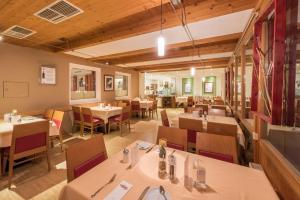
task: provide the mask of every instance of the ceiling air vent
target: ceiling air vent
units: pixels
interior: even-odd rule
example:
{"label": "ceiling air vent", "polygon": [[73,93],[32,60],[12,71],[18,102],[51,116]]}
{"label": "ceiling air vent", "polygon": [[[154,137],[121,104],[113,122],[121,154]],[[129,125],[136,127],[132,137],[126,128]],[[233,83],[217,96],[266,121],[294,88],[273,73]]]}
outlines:
{"label": "ceiling air vent", "polygon": [[55,24],[59,23],[75,16],[83,12],[81,9],[75,6],[69,2],[65,0],[59,0],[42,9],[36,13],[34,15],[47,21]]}
{"label": "ceiling air vent", "polygon": [[11,27],[2,32],[2,34],[7,36],[19,39],[23,39],[30,36],[31,35],[37,32],[17,25],[15,25]]}

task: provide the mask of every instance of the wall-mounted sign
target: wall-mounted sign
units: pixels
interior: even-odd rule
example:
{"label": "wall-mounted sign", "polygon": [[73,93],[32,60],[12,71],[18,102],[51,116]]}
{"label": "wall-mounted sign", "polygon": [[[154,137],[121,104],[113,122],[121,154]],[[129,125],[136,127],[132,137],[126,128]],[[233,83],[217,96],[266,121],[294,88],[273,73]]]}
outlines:
{"label": "wall-mounted sign", "polygon": [[46,66],[42,66],[41,69],[41,84],[48,84],[52,85],[56,84],[56,68],[54,67]]}

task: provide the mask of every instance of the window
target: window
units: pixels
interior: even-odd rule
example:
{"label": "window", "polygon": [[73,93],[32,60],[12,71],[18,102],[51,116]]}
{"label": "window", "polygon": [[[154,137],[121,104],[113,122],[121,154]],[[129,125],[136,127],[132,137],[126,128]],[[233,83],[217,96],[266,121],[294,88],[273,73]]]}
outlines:
{"label": "window", "polygon": [[99,83],[101,83],[99,79],[101,77],[100,74],[100,69],[98,68],[90,67],[71,63],[70,66],[70,104],[82,103],[84,102],[99,101],[100,99],[100,88]]}
{"label": "window", "polygon": [[132,95],[130,95],[130,90],[131,86],[130,85],[131,79],[131,75],[126,73],[116,72],[115,77],[115,95],[117,99],[124,98],[128,98]]}

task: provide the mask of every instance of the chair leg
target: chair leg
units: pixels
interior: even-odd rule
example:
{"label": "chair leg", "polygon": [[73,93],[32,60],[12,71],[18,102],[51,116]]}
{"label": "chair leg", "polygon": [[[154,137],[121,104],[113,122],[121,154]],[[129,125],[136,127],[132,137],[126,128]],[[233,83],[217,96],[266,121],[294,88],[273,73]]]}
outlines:
{"label": "chair leg", "polygon": [[63,142],[62,135],[60,133],[59,138],[61,149],[62,153],[63,151]]}
{"label": "chair leg", "polygon": [[6,166],[8,161],[8,157],[3,155],[2,158],[2,171],[0,173],[2,173],[3,176],[5,173]]}
{"label": "chair leg", "polygon": [[46,156],[48,168],[48,172],[52,171],[51,170],[51,168],[50,155],[48,149],[46,151]]}
{"label": "chair leg", "polygon": [[122,123],[120,122],[119,124],[120,134],[122,137]]}
{"label": "chair leg", "polygon": [[9,189],[11,189],[11,185],[13,174],[13,167],[14,161],[12,156],[10,156],[9,161],[9,172],[8,181],[8,185]]}
{"label": "chair leg", "polygon": [[106,128],[106,124],[104,122],[104,134],[106,134],[107,133]]}
{"label": "chair leg", "polygon": [[129,131],[129,133],[131,129],[130,124],[130,120],[128,120]]}
{"label": "chair leg", "polygon": [[110,132],[110,123],[108,121],[108,135]]}
{"label": "chair leg", "polygon": [[80,124],[80,134],[82,138],[83,136],[83,129],[84,129],[82,124]]}
{"label": "chair leg", "polygon": [[91,130],[91,138],[93,136],[94,132],[94,127],[92,125]]}

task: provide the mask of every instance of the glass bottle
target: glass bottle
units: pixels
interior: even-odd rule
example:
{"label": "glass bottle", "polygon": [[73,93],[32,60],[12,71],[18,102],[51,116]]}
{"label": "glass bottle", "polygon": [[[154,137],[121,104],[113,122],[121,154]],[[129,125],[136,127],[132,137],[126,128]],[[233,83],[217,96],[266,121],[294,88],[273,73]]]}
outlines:
{"label": "glass bottle", "polygon": [[173,181],[176,179],[176,157],[172,154],[168,156],[169,166],[169,178],[172,182]]}
{"label": "glass bottle", "polygon": [[166,170],[166,151],[163,145],[161,145],[159,149],[159,167],[158,174],[159,178],[163,179],[165,178],[167,173]]}
{"label": "glass bottle", "polygon": [[195,172],[194,187],[198,189],[205,188],[206,184],[206,170],[201,161],[201,159],[200,161],[199,159],[194,161],[193,168]]}

